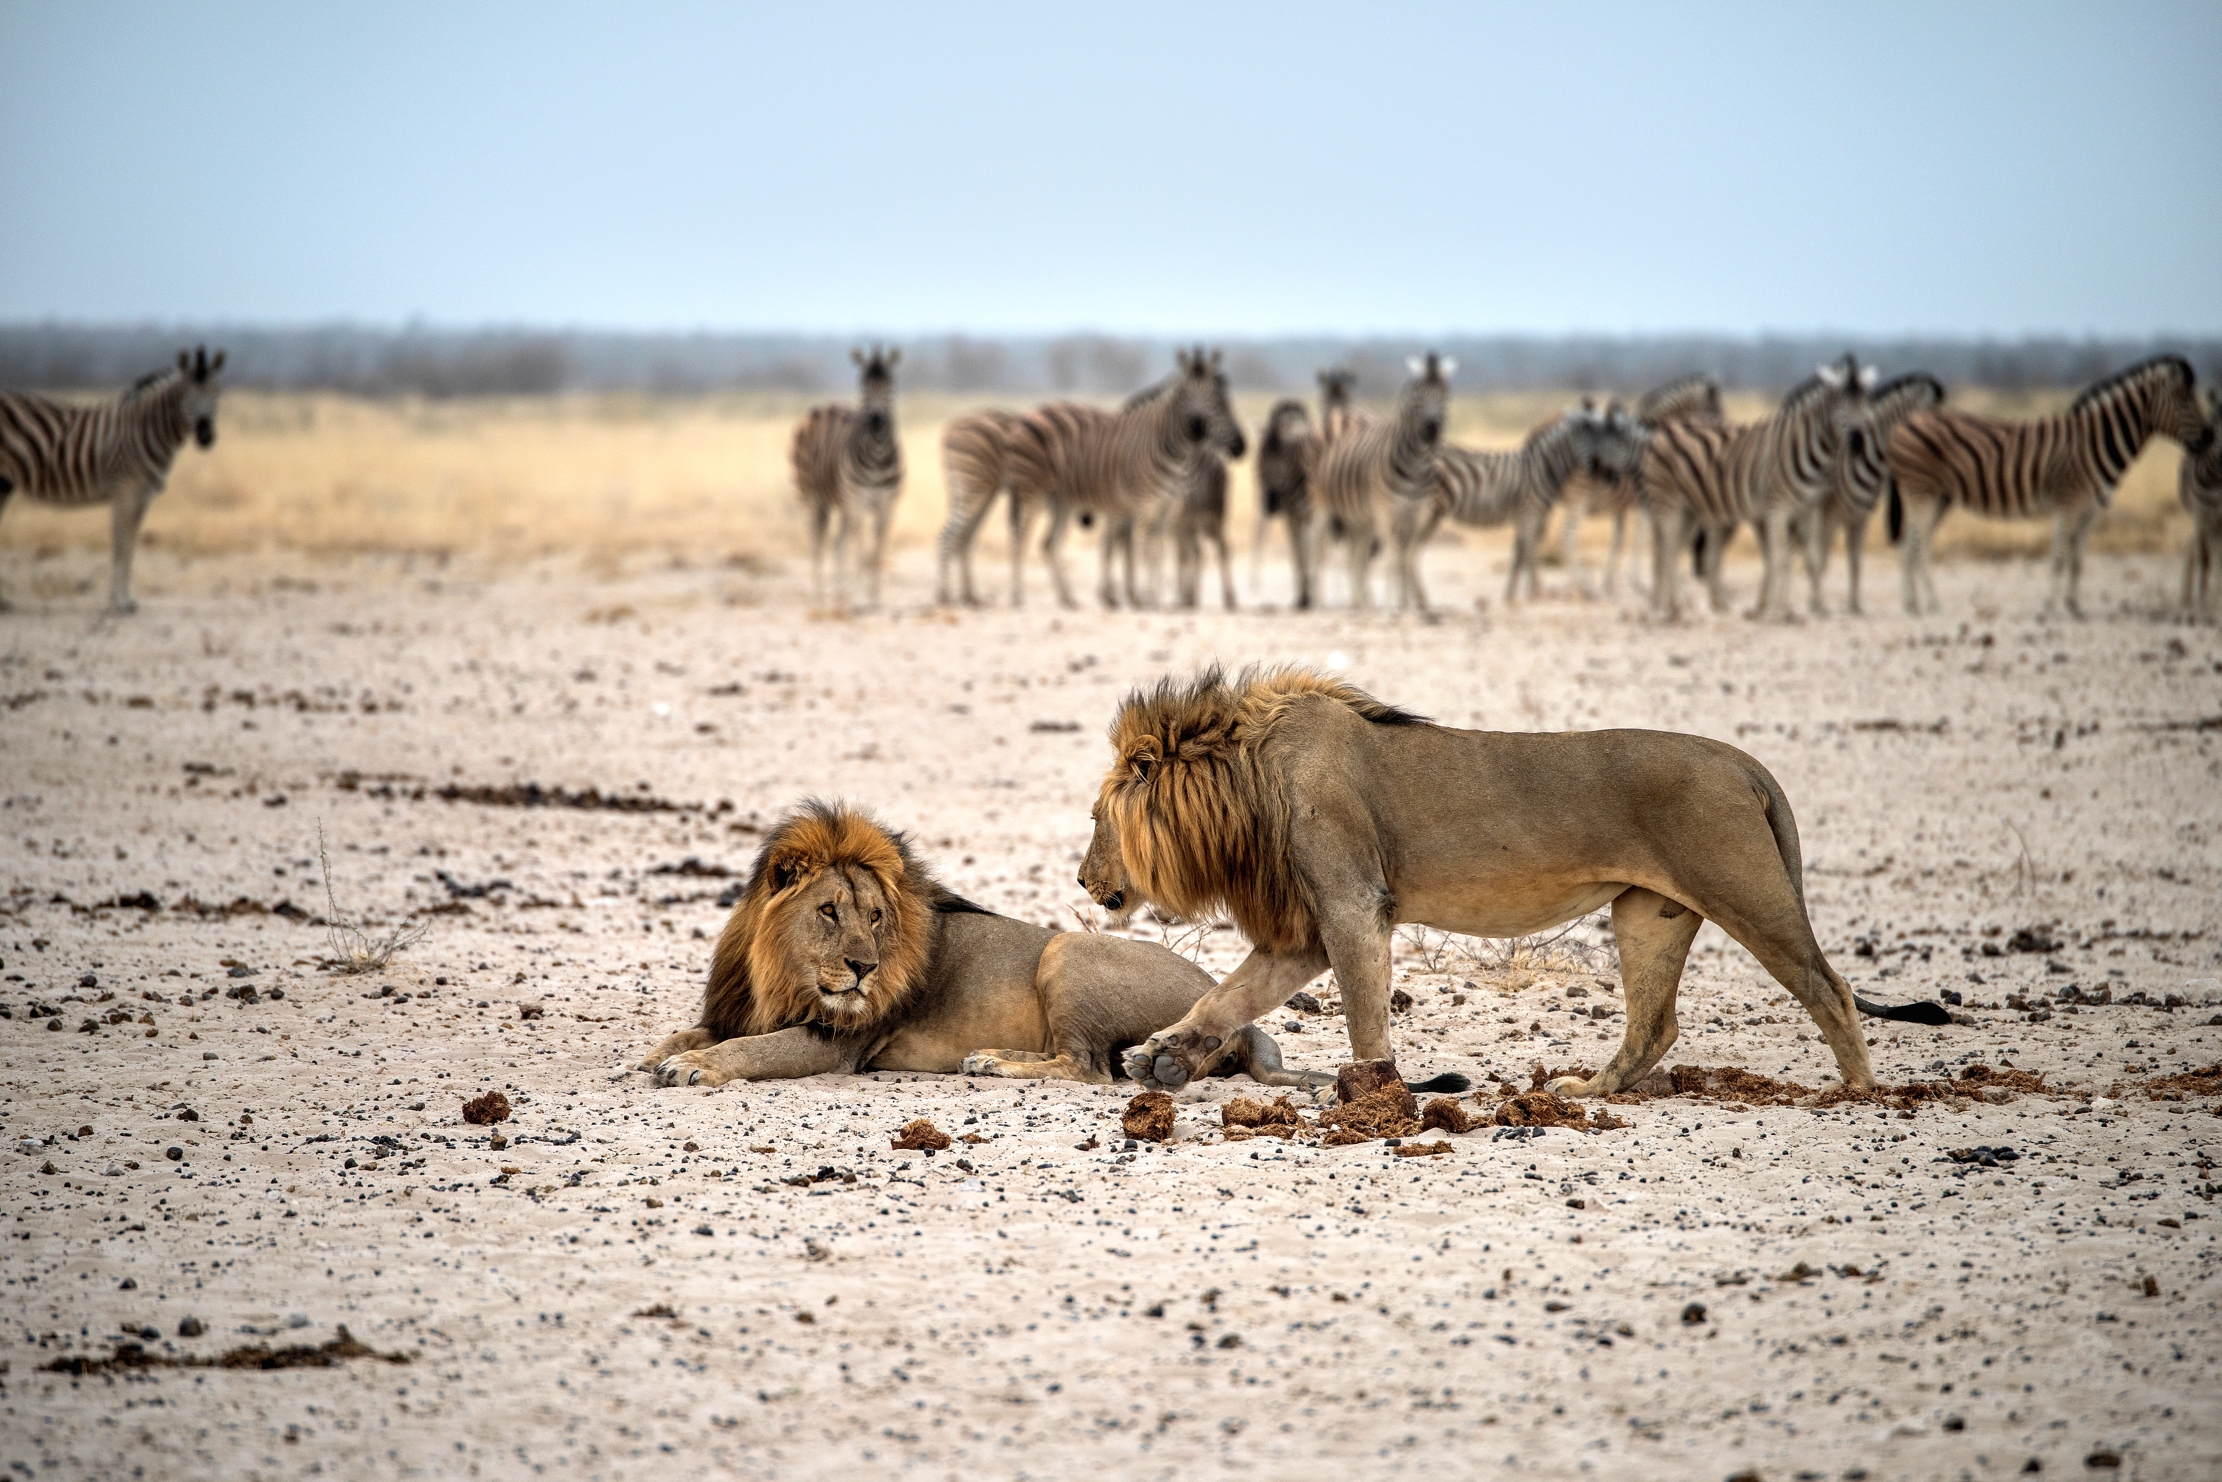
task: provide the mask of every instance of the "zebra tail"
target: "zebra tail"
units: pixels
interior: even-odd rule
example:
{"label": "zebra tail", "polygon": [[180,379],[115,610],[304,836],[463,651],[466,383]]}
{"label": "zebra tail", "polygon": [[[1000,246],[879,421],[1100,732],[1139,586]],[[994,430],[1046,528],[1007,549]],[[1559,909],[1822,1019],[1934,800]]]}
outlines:
{"label": "zebra tail", "polygon": [[1472,1081],[1461,1073],[1451,1072],[1442,1074],[1423,1082],[1405,1082],[1406,1090],[1413,1093],[1432,1093],[1459,1094],[1471,1089]]}
{"label": "zebra tail", "polygon": [[1933,1002],[1919,1002],[1902,1005],[1882,1005],[1854,995],[1855,1006],[1860,1014],[1887,1020],[1934,1026],[1942,1026],[1951,1023],[1949,1012],[1941,1005]]}
{"label": "zebra tail", "polygon": [[1890,544],[1895,545],[1900,543],[1903,531],[1904,517],[1902,501],[1896,484],[1893,480],[1889,490],[1886,517],[1887,536]]}

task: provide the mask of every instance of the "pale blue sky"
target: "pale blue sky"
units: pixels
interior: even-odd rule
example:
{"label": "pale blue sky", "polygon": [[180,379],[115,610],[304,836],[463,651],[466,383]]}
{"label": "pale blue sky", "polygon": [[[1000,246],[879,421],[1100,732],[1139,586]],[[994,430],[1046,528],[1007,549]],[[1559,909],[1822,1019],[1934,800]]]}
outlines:
{"label": "pale blue sky", "polygon": [[2222,3],[1440,6],[794,6],[0,3],[0,318],[507,323],[660,329],[1176,333],[1824,330],[1969,334],[2222,332]]}

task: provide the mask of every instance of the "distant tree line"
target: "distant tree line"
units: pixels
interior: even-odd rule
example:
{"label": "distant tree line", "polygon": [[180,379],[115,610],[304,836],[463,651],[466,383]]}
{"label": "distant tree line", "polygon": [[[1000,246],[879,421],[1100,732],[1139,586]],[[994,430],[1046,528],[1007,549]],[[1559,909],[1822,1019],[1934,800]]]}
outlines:
{"label": "distant tree line", "polygon": [[[65,390],[113,389],[172,361],[179,347],[204,342],[229,349],[229,383],[260,388],[339,391],[373,397],[533,396],[572,391],[680,394],[742,389],[834,392],[853,385],[849,349],[867,336],[405,328],[352,326],[94,325],[57,323],[0,324],[0,386]],[[2186,337],[1982,339],[1797,335],[1742,337],[1715,335],[1449,335],[1437,337],[1285,337],[1220,340],[1237,391],[1308,393],[1318,368],[1341,363],[1359,371],[1361,395],[1385,398],[1403,380],[1405,356],[1430,347],[1457,356],[1459,390],[1567,389],[1625,393],[1701,369],[1732,388],[1774,391],[1793,385],[1821,361],[1851,351],[1890,374],[1921,368],[1949,382],[2011,389],[2078,386],[2126,364],[2166,350],[2187,355],[2207,383],[2222,377],[2222,339]],[[902,387],[1010,397],[1125,394],[1166,372],[1177,341],[1095,335],[996,337],[942,335],[885,338],[903,345]]]}

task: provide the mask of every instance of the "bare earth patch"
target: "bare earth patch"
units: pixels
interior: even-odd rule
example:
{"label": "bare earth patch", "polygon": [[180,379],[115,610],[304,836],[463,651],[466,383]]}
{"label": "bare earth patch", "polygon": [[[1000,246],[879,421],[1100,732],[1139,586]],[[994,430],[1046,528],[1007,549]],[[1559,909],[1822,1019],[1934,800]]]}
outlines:
{"label": "bare earth patch", "polygon": [[[1888,555],[1871,551],[1867,620],[1650,624],[1626,604],[1572,601],[1554,567],[1543,602],[1503,611],[1499,546],[1449,542],[1427,553],[1439,622],[1322,612],[1060,612],[1032,566],[1029,609],[935,612],[923,548],[897,561],[886,613],[806,619],[797,568],[657,561],[181,555],[159,542],[141,556],[137,618],[98,613],[104,554],[0,552],[15,611],[0,616],[0,1230],[2,1460],[54,1475],[929,1476],[1402,1473],[1719,1477],[2079,1475],[2102,1452],[2128,1477],[2222,1475],[2213,1387],[2221,1114],[2222,760],[2222,635],[2164,621],[2175,558],[2095,558],[2087,624],[2036,623],[2042,572],[2012,561],[1946,566],[1941,618],[1896,617]],[[1881,1091],[1847,1098],[1809,1018],[1715,927],[1697,937],[1663,1070],[1624,1101],[1539,1105],[1534,1076],[1605,1064],[1626,1025],[1606,923],[1515,945],[1399,933],[1392,1035],[1404,1075],[1467,1074],[1489,1094],[1339,1110],[1232,1079],[1166,1097],[1151,1142],[1122,1125],[1135,1087],[889,1074],[665,1091],[629,1067],[694,1011],[729,891],[783,807],[814,793],[876,808],[966,897],[1037,922],[1112,930],[1071,885],[1117,697],[1162,673],[1260,658],[1319,663],[1446,723],[1520,729],[1654,725],[1720,737],[1759,756],[1795,804],[1819,939],[1864,996],[1897,1002],[1959,994],[1949,1027],[1865,1024]],[[1293,1067],[1336,1069],[1348,1051],[1337,991],[1326,978],[1263,1020]],[[372,973],[330,972],[319,819],[339,907],[377,940],[430,928]],[[1232,931],[1140,915],[1123,927],[1228,971],[1244,950]],[[342,1322],[363,1352],[327,1368],[221,1367],[218,1354],[322,1347]],[[490,1092],[511,1115],[473,1126],[460,1105]],[[1757,575],[1738,542],[1729,584],[1748,603]]]}

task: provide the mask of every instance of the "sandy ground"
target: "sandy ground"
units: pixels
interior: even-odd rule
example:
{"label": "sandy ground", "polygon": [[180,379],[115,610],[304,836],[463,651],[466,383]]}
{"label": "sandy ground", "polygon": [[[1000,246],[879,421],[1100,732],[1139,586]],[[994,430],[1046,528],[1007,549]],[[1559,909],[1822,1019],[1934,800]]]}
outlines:
{"label": "sandy ground", "polygon": [[[142,557],[139,617],[110,621],[87,595],[36,596],[0,621],[0,997],[2,1464],[21,1477],[923,1475],[973,1478],[1180,1474],[1906,1478],[2081,1474],[2103,1452],[2125,1477],[2214,1477],[2222,1468],[2213,1164],[2222,1160],[2218,1096],[2154,1083],[2222,1059],[2215,1007],[2125,1007],[2122,997],[2222,995],[2222,637],[2161,619],[2173,565],[2155,556],[2097,561],[2090,623],[2036,625],[2041,577],[2025,564],[1948,567],[1943,618],[1656,627],[1611,604],[1474,605],[1499,579],[1480,558],[1433,562],[1444,622],[1328,614],[933,613],[924,558],[906,555],[884,615],[806,619],[798,570],[640,570],[588,581],[570,567],[173,557]],[[2057,1094],[1821,1110],[1676,1096],[1624,1107],[1625,1130],[1453,1136],[1448,1156],[1219,1140],[1214,1106],[1247,1083],[1191,1087],[1172,1145],[1129,1150],[1115,1135],[1126,1090],[897,1076],[661,1091],[624,1067],[693,1012],[725,888],[770,818],[805,793],[840,794],[917,833],[951,884],[997,909],[1069,925],[1108,713],[1130,684],[1215,659],[1331,663],[1373,691],[1461,726],[1681,728],[1743,744],[1777,773],[1800,813],[1816,927],[1837,964],[1871,997],[1965,996],[1964,1025],[1873,1032],[1885,1080],[1958,1078],[1972,1064],[2041,1073]],[[1529,952],[1413,934],[1398,959],[1402,1067],[1526,1085],[1531,1065],[1598,1064],[1616,1039],[1608,942],[1590,929]],[[1673,1064],[1732,1066],[1822,1087],[1832,1069],[1808,1022],[1742,951],[1708,927],[1687,979]],[[332,1339],[339,1326],[380,1354],[331,1368],[54,1372],[133,1340],[158,1359]],[[325,974],[320,819],[341,909],[430,930],[382,976]],[[1291,1062],[1333,1066],[1346,1048],[1336,1017],[1269,1015]],[[593,790],[638,809],[498,806],[513,783]],[[2031,1022],[2004,1001],[2071,985],[2117,999]],[[978,1139],[931,1158],[888,1148],[917,1116]],[[500,1148],[458,1106],[492,1087],[517,1105]],[[1137,923],[1231,967],[1238,941]],[[2010,1147],[1995,1168],[1947,1154]]]}

